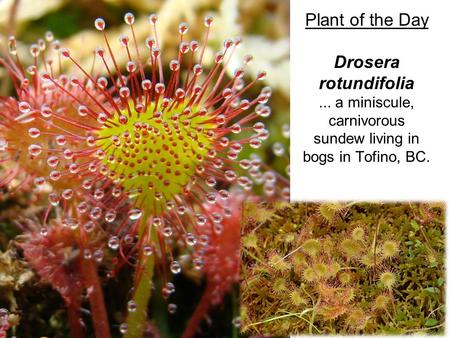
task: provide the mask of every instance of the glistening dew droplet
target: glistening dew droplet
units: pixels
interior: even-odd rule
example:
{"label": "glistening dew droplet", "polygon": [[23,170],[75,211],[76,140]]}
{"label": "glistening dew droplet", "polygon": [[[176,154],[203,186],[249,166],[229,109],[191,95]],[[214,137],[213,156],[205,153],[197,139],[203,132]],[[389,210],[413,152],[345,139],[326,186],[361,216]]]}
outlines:
{"label": "glistening dew droplet", "polygon": [[135,312],[136,310],[136,302],[134,300],[130,300],[129,302],[128,300],[127,306],[127,310],[130,312]]}
{"label": "glistening dew droplet", "polygon": [[128,332],[128,325],[126,323],[122,323],[121,325],[120,323],[119,329],[120,333],[125,334]]}
{"label": "glistening dew droplet", "polygon": [[104,255],[104,254],[103,250],[99,249],[98,249],[94,251],[93,256],[94,260],[99,263],[103,261]]}
{"label": "glistening dew droplet", "polygon": [[176,313],[177,309],[177,305],[172,303],[171,303],[169,304],[168,305],[168,311],[171,315],[172,314]]}
{"label": "glistening dew droplet", "polygon": [[87,249],[86,248],[83,252],[83,258],[89,260],[92,258],[92,254],[91,250]]}
{"label": "glistening dew droplet", "polygon": [[109,248],[111,248],[113,250],[117,250],[119,248],[120,242],[119,238],[116,236],[111,236],[109,239],[108,244]]}
{"label": "glistening dew droplet", "polygon": [[235,327],[240,328],[241,326],[241,319],[238,315],[237,317],[233,318],[232,323]]}
{"label": "glistening dew droplet", "polygon": [[87,233],[89,233],[93,231],[95,227],[95,223],[92,221],[86,221],[88,222],[84,223],[83,228]]}
{"label": "glistening dew droplet", "polygon": [[181,266],[179,262],[177,261],[172,261],[170,265],[170,269],[173,274],[179,274],[181,271]]}
{"label": "glistening dew droplet", "polygon": [[129,219],[134,221],[140,219],[142,215],[142,210],[137,208],[133,208],[135,209],[130,210],[128,214]]}
{"label": "glistening dew droplet", "polygon": [[145,256],[149,256],[153,254],[153,250],[151,246],[149,245],[145,245],[143,248],[143,253]]}
{"label": "glistening dew droplet", "polygon": [[0,319],[2,319],[8,316],[9,315],[9,311],[8,310],[4,308],[0,308]]}

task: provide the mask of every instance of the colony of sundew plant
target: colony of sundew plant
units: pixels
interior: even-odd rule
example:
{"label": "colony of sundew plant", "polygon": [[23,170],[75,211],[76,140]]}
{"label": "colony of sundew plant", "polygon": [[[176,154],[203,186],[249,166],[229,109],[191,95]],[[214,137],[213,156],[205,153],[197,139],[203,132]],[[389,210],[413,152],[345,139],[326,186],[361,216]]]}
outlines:
{"label": "colony of sundew plant", "polygon": [[[184,290],[178,290],[174,278],[185,270],[202,274],[206,277],[205,291],[183,333],[184,338],[195,336],[201,323],[211,309],[221,304],[224,296],[239,279],[239,229],[242,201],[248,199],[287,200],[289,196],[288,169],[281,174],[266,165],[259,157],[246,158],[240,155],[244,148],[257,149],[270,137],[263,121],[272,113],[268,103],[272,89],[258,84],[267,75],[263,70],[253,78],[246,77],[246,65],[253,59],[246,56],[231,77],[225,73],[242,41],[238,38],[227,39],[215,54],[207,50],[214,19],[208,15],[204,21],[205,30],[201,42],[189,39],[189,25],[183,22],[178,25],[179,44],[176,58],[168,61],[158,39],[158,15],[152,14],[148,19],[149,37],[142,44],[135,39],[134,14],[126,13],[123,20],[129,27],[129,35],[108,36],[106,23],[102,18],[95,19],[95,28],[103,34],[104,44],[93,51],[92,66],[85,69],[77,60],[76,53],[62,46],[51,32],[30,47],[31,64],[25,63],[13,36],[8,39],[8,51],[0,60],[13,84],[16,94],[0,99],[0,152],[1,170],[0,183],[3,201],[16,197],[43,210],[17,221],[22,233],[14,242],[14,255],[24,258],[40,280],[55,289],[66,304],[65,315],[72,338],[91,337],[104,338],[119,336],[134,338],[156,334],[157,318],[152,317],[150,300],[154,298],[171,313],[177,313],[177,304],[171,301]],[[22,333],[21,324],[30,314],[12,296],[0,313],[0,336],[10,332]],[[133,274],[132,284],[126,287],[122,306],[113,317],[108,302],[120,302],[104,295],[103,285],[122,273]],[[124,69],[119,67],[111,47],[111,39],[119,39],[128,60]],[[33,278],[20,275],[21,266],[8,267],[17,271],[16,290]],[[283,146],[275,144],[275,155],[284,155]],[[117,298],[124,286],[118,284]]]}
{"label": "colony of sundew plant", "polygon": [[444,283],[444,209],[442,204],[413,203],[409,204],[357,203],[255,204],[246,204],[242,234],[241,299],[241,314],[242,332],[249,335],[330,334],[435,334],[444,332]]}

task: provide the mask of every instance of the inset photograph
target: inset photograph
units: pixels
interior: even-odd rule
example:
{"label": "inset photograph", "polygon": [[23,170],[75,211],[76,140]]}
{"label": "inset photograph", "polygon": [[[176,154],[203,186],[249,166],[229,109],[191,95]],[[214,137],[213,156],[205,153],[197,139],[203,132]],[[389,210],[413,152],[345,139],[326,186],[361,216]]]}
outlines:
{"label": "inset photograph", "polygon": [[244,336],[285,336],[299,334],[443,334],[445,315],[445,279],[444,262],[445,240],[445,206],[441,203],[337,203],[246,203],[241,234],[241,330]]}

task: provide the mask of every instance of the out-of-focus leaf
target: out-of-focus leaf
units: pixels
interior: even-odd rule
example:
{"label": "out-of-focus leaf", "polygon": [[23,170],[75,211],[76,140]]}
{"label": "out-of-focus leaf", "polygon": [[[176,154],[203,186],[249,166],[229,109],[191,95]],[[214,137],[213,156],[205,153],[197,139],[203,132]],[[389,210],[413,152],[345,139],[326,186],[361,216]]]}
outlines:
{"label": "out-of-focus leaf", "polygon": [[230,38],[242,36],[243,42],[236,51],[236,56],[230,63],[228,67],[228,73],[232,76],[235,69],[242,66],[243,56],[250,55],[254,56],[253,62],[248,65],[248,73],[253,79],[260,70],[266,71],[268,75],[264,81],[273,88],[279,90],[287,97],[289,96],[290,82],[289,38],[284,38],[276,40],[271,40],[261,36],[244,35],[238,21],[239,17],[238,6],[240,1],[234,0],[223,0],[221,4],[218,21],[214,26],[214,32],[217,39],[222,40],[226,38]]}
{"label": "out-of-focus leaf", "polygon": [[[53,11],[59,8],[63,5],[65,1],[61,0],[20,0],[17,9],[16,20],[18,23],[39,18],[51,11]],[[0,25],[4,25],[8,22],[10,14],[10,10],[15,0],[2,0],[0,3]]]}

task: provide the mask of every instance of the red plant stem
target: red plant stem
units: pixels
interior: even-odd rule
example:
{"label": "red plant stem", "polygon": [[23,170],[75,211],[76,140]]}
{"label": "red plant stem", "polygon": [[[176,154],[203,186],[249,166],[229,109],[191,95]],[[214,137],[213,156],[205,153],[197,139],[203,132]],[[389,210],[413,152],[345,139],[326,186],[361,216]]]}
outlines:
{"label": "red plant stem", "polygon": [[84,329],[80,315],[80,308],[79,304],[68,304],[67,306],[68,316],[71,338],[84,338],[85,334]]}
{"label": "red plant stem", "polygon": [[193,338],[195,335],[198,328],[200,324],[204,318],[210,307],[211,298],[211,294],[214,288],[207,285],[207,286],[196,309],[190,319],[186,328],[183,333],[182,338]]}
{"label": "red plant stem", "polygon": [[96,338],[110,338],[111,336],[108,318],[105,306],[102,288],[97,272],[96,266],[92,260],[85,260],[82,265],[82,270],[83,278],[89,299],[92,316],[92,322],[94,329]]}

